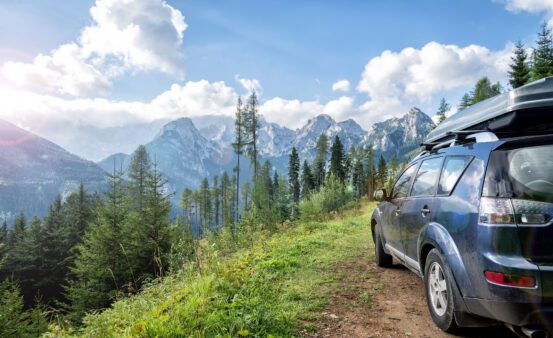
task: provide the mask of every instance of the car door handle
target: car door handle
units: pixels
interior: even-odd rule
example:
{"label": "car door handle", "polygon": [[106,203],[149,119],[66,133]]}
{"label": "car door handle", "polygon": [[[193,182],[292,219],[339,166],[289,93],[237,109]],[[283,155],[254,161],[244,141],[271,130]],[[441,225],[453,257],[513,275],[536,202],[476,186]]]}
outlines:
{"label": "car door handle", "polygon": [[430,210],[427,208],[425,207],[421,209],[421,212],[423,216],[425,216],[430,213]]}
{"label": "car door handle", "polygon": [[398,215],[402,212],[401,211],[400,209],[396,209],[395,212],[396,216],[400,216]]}

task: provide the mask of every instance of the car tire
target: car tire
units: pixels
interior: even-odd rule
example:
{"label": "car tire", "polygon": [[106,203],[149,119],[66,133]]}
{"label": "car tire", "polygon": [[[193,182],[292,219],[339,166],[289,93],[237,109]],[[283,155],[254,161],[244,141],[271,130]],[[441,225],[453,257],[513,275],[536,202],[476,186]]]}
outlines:
{"label": "car tire", "polygon": [[380,232],[380,225],[376,224],[374,229],[375,239],[375,259],[377,266],[385,268],[391,267],[393,263],[393,257],[385,252]]}
{"label": "car tire", "polygon": [[450,271],[441,253],[436,249],[432,249],[427,256],[425,265],[424,276],[424,282],[426,299],[430,314],[435,324],[443,331],[450,333],[457,332],[459,328],[455,320],[454,312],[456,295],[453,289],[453,285],[454,281]]}

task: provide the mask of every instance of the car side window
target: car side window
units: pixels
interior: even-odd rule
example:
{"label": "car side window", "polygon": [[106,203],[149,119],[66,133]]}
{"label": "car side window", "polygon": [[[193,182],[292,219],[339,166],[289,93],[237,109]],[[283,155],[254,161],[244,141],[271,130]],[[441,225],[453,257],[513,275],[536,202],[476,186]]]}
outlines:
{"label": "car side window", "polygon": [[467,165],[470,162],[471,158],[470,156],[456,156],[452,157],[446,157],[439,183],[438,188],[437,195],[447,195],[452,191]]}
{"label": "car side window", "polygon": [[397,180],[392,192],[392,199],[401,198],[407,197],[408,193],[409,187],[411,180],[415,173],[417,165],[414,164],[405,170],[398,180]]}
{"label": "car side window", "polygon": [[436,185],[440,172],[442,164],[443,158],[439,156],[438,158],[434,158],[423,161],[419,169],[415,178],[411,192],[411,196],[430,196],[434,194],[435,189]]}

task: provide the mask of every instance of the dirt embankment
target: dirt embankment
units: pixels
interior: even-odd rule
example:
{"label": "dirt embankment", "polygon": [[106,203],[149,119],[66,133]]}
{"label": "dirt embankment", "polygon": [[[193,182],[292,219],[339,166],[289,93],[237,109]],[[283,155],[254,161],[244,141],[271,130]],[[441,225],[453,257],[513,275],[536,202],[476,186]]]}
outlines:
{"label": "dirt embankment", "polygon": [[[307,337],[426,337],[430,338],[455,337],[439,330],[433,322],[428,312],[424,294],[423,282],[419,277],[400,265],[395,265],[390,269],[384,269],[376,267],[372,255],[336,266],[334,271],[340,279],[340,284],[337,292],[332,295],[330,305],[324,310],[322,318],[313,324],[317,332],[302,332]],[[493,327],[495,328],[466,330],[460,337],[502,337],[511,338],[516,336],[504,327]]]}

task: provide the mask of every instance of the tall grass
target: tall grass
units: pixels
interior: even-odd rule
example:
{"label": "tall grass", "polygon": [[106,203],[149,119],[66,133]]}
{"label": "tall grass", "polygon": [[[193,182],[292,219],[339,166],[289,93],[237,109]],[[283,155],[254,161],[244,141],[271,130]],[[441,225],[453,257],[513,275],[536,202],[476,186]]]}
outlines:
{"label": "tall grass", "polygon": [[139,294],[116,302],[111,308],[100,313],[89,314],[84,320],[84,327],[78,330],[60,325],[52,325],[49,336],[126,337],[164,337],[263,336],[292,336],[297,334],[307,320],[312,319],[327,302],[328,291],[334,287],[335,278],[328,267],[350,257],[362,254],[370,246],[369,213],[356,209],[347,212],[345,217],[325,222],[302,221],[282,224],[276,232],[244,228],[238,232],[224,231],[217,236],[209,236],[195,243],[195,259],[183,265],[179,270],[149,286]]}

